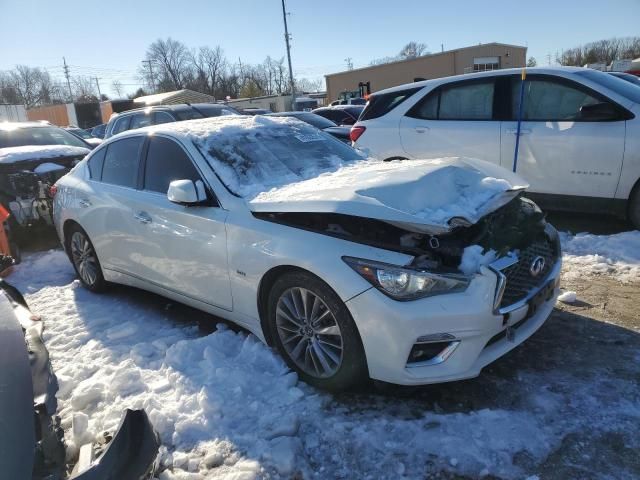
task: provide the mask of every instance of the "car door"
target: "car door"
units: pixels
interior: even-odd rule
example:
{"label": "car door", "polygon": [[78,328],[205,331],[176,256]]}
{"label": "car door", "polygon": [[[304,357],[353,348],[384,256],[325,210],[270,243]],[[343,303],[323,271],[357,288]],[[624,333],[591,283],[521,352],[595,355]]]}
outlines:
{"label": "car door", "polygon": [[81,224],[91,239],[103,268],[129,274],[135,274],[135,253],[140,250],[140,242],[144,240],[137,236],[137,226],[134,222],[132,204],[136,198],[140,158],[145,140],[143,136],[133,136],[114,141],[97,151],[89,160],[90,179],[78,186],[78,202],[83,212],[80,218]]}
{"label": "car door", "polygon": [[137,228],[137,237],[142,240],[135,252],[136,274],[146,281],[197,300],[226,309],[232,310],[232,302],[227,260],[226,233],[225,223],[227,212],[218,206],[211,192],[205,205],[187,206],[173,203],[167,199],[168,184],[174,180],[189,179],[193,181],[204,181],[189,155],[175,140],[160,135],[150,136],[143,166],[141,189],[131,205]]}
{"label": "car door", "polygon": [[[619,180],[624,152],[625,134],[624,115],[612,114],[608,118],[590,119],[581,112],[582,107],[610,101],[615,112],[617,108],[608,98],[576,82],[554,75],[528,75],[524,84],[524,96],[518,157],[516,171],[529,182],[531,192],[545,194],[613,198]],[[502,122],[501,133],[501,164],[506,168],[513,169],[521,79],[513,75],[510,88],[511,120]]]}
{"label": "car door", "polygon": [[438,87],[428,93],[400,118],[400,138],[403,149],[410,158],[428,158],[462,156],[476,158],[499,164],[500,160],[500,124],[494,114],[495,81],[493,77],[449,83]]}

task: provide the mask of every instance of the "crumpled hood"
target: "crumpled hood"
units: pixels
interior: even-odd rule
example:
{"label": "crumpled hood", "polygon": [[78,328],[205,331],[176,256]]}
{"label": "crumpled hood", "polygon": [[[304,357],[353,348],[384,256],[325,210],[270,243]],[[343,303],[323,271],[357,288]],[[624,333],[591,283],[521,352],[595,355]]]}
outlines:
{"label": "crumpled hood", "polygon": [[248,202],[249,209],[254,212],[316,212],[337,213],[381,220],[415,232],[438,234],[446,233],[456,225],[476,223],[482,217],[507,203],[529,185],[517,175],[496,165],[480,160],[454,157],[440,159],[385,162],[369,160],[356,163],[308,180],[289,184],[259,194]]}

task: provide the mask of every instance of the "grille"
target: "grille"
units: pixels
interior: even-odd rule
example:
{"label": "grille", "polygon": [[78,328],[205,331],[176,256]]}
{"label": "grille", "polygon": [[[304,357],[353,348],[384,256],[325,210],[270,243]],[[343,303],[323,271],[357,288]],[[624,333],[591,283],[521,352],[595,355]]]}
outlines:
{"label": "grille", "polygon": [[[518,253],[518,262],[506,268],[501,271],[506,278],[506,285],[502,299],[500,304],[500,308],[509,306],[524,298],[534,289],[540,287],[552,268],[557,256],[556,248],[553,242],[546,237],[536,241]],[[545,259],[545,265],[542,271],[535,277],[530,274],[530,267],[534,259],[539,256]]]}

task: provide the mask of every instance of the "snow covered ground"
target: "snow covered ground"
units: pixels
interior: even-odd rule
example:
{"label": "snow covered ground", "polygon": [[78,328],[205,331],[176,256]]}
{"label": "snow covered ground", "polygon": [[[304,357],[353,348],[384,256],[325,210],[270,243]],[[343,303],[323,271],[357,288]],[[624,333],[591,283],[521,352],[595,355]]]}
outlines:
{"label": "snow covered ground", "polygon": [[[45,322],[45,337],[60,384],[59,405],[71,456],[80,445],[102,431],[115,428],[125,407],[145,408],[162,439],[160,480],[193,479],[314,478],[431,478],[437,472],[479,477],[518,478],[539,475],[539,464],[575,434],[621,434],[625,440],[622,448],[640,449],[637,431],[640,420],[640,400],[637,384],[640,350],[620,369],[595,368],[576,372],[565,367],[568,354],[564,347],[553,349],[544,333],[546,327],[495,367],[487,369],[478,380],[435,387],[333,396],[299,383],[281,360],[252,336],[222,327],[204,336],[189,309],[178,320],[166,300],[121,287],[99,296],[81,288],[64,253],[56,250],[27,256],[9,280],[24,293],[33,311],[41,314]],[[640,232],[629,232],[612,236],[562,235],[569,275],[612,274],[629,283],[640,279]],[[633,367],[634,382],[618,372]],[[625,478],[626,471],[613,471],[610,478]],[[527,362],[523,352],[530,352],[534,359]],[[89,419],[85,429],[82,413]]]}

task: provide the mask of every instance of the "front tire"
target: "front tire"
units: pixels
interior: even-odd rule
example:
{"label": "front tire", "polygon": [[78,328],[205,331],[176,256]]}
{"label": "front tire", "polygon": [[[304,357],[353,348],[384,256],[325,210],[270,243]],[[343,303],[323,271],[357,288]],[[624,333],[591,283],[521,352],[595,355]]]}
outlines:
{"label": "front tire", "polygon": [[67,250],[75,270],[83,286],[89,290],[96,293],[103,292],[107,287],[107,283],[104,278],[100,264],[96,253],[94,247],[85,231],[78,225],[74,225],[69,230],[67,237]]}
{"label": "front tire", "polygon": [[271,289],[268,300],[268,317],[271,336],[276,347],[288,366],[298,373],[299,377],[307,383],[325,389],[335,391],[345,390],[358,385],[367,378],[366,358],[358,330],[345,304],[329,286],[318,278],[306,272],[290,272],[278,278]]}

